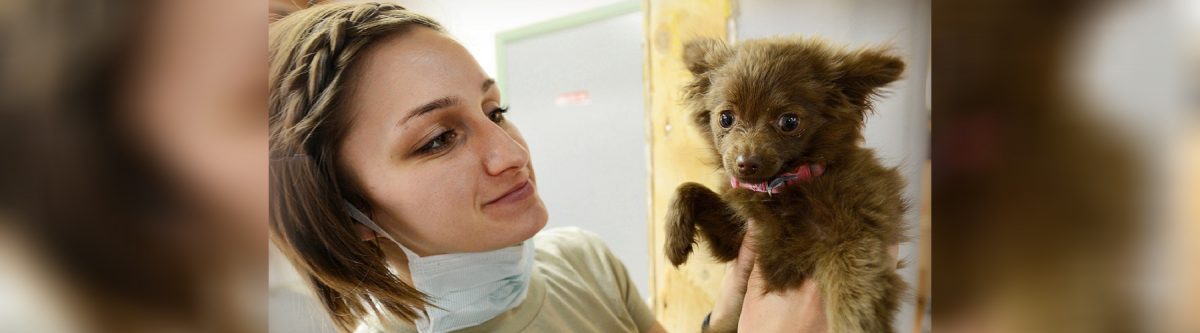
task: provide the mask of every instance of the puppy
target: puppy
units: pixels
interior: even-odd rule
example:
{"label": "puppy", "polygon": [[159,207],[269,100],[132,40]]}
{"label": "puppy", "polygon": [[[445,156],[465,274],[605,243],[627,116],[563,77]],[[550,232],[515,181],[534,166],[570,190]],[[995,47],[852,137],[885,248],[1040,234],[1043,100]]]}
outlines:
{"label": "puppy", "polygon": [[697,183],[686,183],[678,187],[668,212],[666,255],[676,267],[686,262],[698,232],[721,263],[735,259],[746,231],[746,221],[753,218],[757,229],[757,268],[765,279],[767,292],[799,287],[805,279],[813,279],[822,291],[830,332],[894,332],[891,323],[905,288],[887,248],[904,240],[903,216],[908,206],[902,195],[904,181],[897,169],[882,166],[871,149],[862,148],[864,120],[881,88],[899,78],[906,64],[885,48],[845,50],[816,39],[772,38],[727,45],[718,40],[696,40],[685,44],[684,61],[694,78],[685,88],[684,100],[694,121],[719,160],[719,169],[730,180],[715,192]]}

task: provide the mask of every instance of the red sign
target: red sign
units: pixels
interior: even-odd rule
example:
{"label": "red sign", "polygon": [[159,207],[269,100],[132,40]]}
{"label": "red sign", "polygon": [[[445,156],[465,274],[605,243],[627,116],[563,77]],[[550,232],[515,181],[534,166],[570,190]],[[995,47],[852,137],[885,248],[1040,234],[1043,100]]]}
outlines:
{"label": "red sign", "polygon": [[590,104],[591,99],[587,90],[583,90],[562,93],[558,95],[555,101],[556,106],[562,107],[565,106],[577,106]]}

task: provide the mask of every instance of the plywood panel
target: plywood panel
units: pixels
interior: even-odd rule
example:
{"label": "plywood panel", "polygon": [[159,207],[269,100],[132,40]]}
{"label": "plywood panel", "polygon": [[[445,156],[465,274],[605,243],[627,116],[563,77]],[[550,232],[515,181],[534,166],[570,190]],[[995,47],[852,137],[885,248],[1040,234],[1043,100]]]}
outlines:
{"label": "plywood panel", "polygon": [[724,265],[715,263],[705,251],[699,250],[684,267],[677,269],[670,265],[662,251],[664,241],[664,220],[667,205],[675,188],[686,181],[698,181],[714,187],[722,180],[716,177],[713,167],[705,164],[706,152],[698,132],[688,123],[686,113],[680,101],[681,88],[691,77],[681,61],[682,45],[685,41],[698,37],[725,38],[727,24],[731,11],[731,0],[646,0],[647,28],[646,92],[649,114],[649,135],[651,143],[651,214],[649,230],[651,236],[652,280],[653,308],[660,322],[671,332],[697,332],[705,315],[710,311],[724,272]]}

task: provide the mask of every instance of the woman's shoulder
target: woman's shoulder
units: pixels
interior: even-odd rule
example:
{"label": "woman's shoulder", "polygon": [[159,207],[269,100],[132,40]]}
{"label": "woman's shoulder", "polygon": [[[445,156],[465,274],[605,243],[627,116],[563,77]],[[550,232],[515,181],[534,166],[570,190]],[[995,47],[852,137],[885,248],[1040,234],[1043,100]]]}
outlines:
{"label": "woman's shoulder", "polygon": [[609,249],[605,242],[597,234],[575,227],[548,229],[533,238],[538,252],[538,266],[552,292],[570,294],[570,297],[558,297],[561,303],[557,308],[567,308],[589,314],[594,329],[579,329],[575,331],[647,331],[656,321],[633,284],[624,265]]}
{"label": "woman's shoulder", "polygon": [[540,232],[533,240],[539,254],[538,261],[544,266],[564,270],[572,270],[577,273],[592,276],[595,280],[613,282],[624,274],[624,268],[611,252],[603,240],[596,234],[586,230],[575,227],[559,227]]}
{"label": "woman's shoulder", "polygon": [[576,227],[558,227],[539,232],[534,238],[535,247],[540,250],[554,251],[572,253],[570,254],[581,253],[587,254],[594,253],[604,253],[608,251],[607,247],[599,236],[592,232]]}

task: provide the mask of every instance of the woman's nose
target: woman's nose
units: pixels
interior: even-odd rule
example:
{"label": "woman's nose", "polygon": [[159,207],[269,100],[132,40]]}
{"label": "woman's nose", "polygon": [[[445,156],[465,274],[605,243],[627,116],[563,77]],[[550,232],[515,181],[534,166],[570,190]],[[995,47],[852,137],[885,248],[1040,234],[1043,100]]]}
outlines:
{"label": "woman's nose", "polygon": [[510,169],[519,170],[528,164],[530,159],[528,150],[511,134],[500,125],[489,121],[480,132],[481,136],[479,141],[482,147],[483,162],[487,173],[494,176],[499,175]]}

